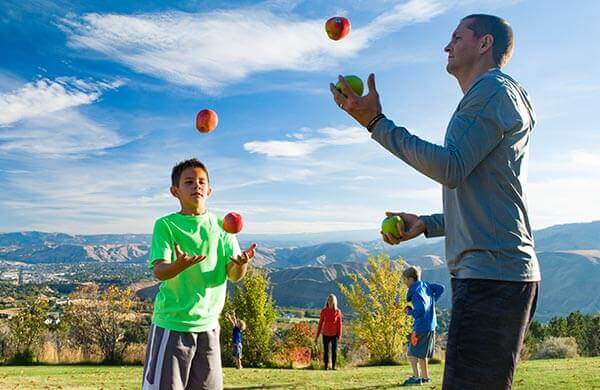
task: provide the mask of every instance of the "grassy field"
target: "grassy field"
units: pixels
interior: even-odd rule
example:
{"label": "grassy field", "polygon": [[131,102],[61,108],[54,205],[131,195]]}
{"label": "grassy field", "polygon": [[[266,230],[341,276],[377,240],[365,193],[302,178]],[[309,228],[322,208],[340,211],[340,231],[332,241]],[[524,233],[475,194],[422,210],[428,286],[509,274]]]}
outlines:
{"label": "grassy field", "polygon": [[[396,389],[411,372],[408,366],[387,367],[344,368],[336,371],[252,369],[238,370],[225,368],[225,389],[307,389],[321,388],[344,389]],[[122,367],[87,366],[2,366],[0,370],[0,389],[139,389],[142,368],[138,366]],[[559,360],[540,360],[523,362],[519,367],[514,383],[513,389],[600,389],[600,358],[580,358]],[[440,389],[443,365],[432,365],[433,384],[421,387],[429,389]]]}

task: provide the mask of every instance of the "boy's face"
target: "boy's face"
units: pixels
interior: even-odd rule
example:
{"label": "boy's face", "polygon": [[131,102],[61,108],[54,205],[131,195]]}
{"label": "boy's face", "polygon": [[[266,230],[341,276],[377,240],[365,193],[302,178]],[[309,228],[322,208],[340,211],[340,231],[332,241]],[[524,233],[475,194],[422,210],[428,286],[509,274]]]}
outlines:
{"label": "boy's face", "polygon": [[202,168],[196,167],[191,167],[184,170],[181,175],[178,186],[171,186],[171,194],[180,200],[182,208],[187,209],[193,209],[204,208],[206,201],[211,194],[212,190],[209,184],[207,174]]}

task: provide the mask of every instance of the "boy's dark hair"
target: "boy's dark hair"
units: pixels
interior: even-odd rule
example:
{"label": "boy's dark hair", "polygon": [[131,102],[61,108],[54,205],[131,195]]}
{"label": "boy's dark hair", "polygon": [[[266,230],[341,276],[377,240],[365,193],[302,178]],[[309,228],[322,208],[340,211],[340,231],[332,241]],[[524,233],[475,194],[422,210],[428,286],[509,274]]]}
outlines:
{"label": "boy's dark hair", "polygon": [[403,276],[406,278],[412,278],[416,281],[419,281],[421,278],[421,268],[417,266],[410,266],[403,270]]}
{"label": "boy's dark hair", "polygon": [[171,176],[172,186],[178,187],[180,179],[183,171],[188,168],[200,168],[205,171],[208,181],[210,182],[208,171],[205,165],[201,162],[194,158],[177,163],[178,164],[173,167]]}
{"label": "boy's dark hair", "polygon": [[462,21],[471,20],[467,27],[473,31],[476,38],[480,38],[488,34],[492,35],[494,40],[492,48],[493,58],[497,66],[502,67],[506,65],[511,57],[514,45],[513,31],[508,22],[504,19],[496,16],[483,14],[472,14],[463,18]]}

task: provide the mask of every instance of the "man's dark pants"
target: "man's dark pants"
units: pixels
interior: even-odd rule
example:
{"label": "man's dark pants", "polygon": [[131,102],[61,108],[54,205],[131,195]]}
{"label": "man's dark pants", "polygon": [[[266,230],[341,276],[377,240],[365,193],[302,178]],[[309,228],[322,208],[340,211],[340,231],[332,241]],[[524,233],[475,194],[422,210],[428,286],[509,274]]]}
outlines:
{"label": "man's dark pants", "polygon": [[525,336],[536,309],[540,282],[514,282],[474,279],[452,279],[452,312],[447,345],[443,389],[448,390],[468,390],[473,389],[502,390],[511,388],[513,377]]}

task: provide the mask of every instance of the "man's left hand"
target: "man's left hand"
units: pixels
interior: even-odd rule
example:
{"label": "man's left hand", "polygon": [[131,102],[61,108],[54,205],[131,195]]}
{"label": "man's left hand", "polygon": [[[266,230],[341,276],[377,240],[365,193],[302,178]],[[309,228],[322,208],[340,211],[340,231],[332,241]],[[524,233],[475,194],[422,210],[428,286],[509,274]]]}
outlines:
{"label": "man's left hand", "polygon": [[340,108],[352,116],[357,122],[366,127],[373,118],[382,112],[379,96],[375,84],[375,78],[374,74],[370,74],[368,78],[368,85],[369,91],[367,95],[359,96],[353,91],[344,78],[340,74],[339,79],[342,92],[337,89],[333,83],[329,85],[335,102]]}

